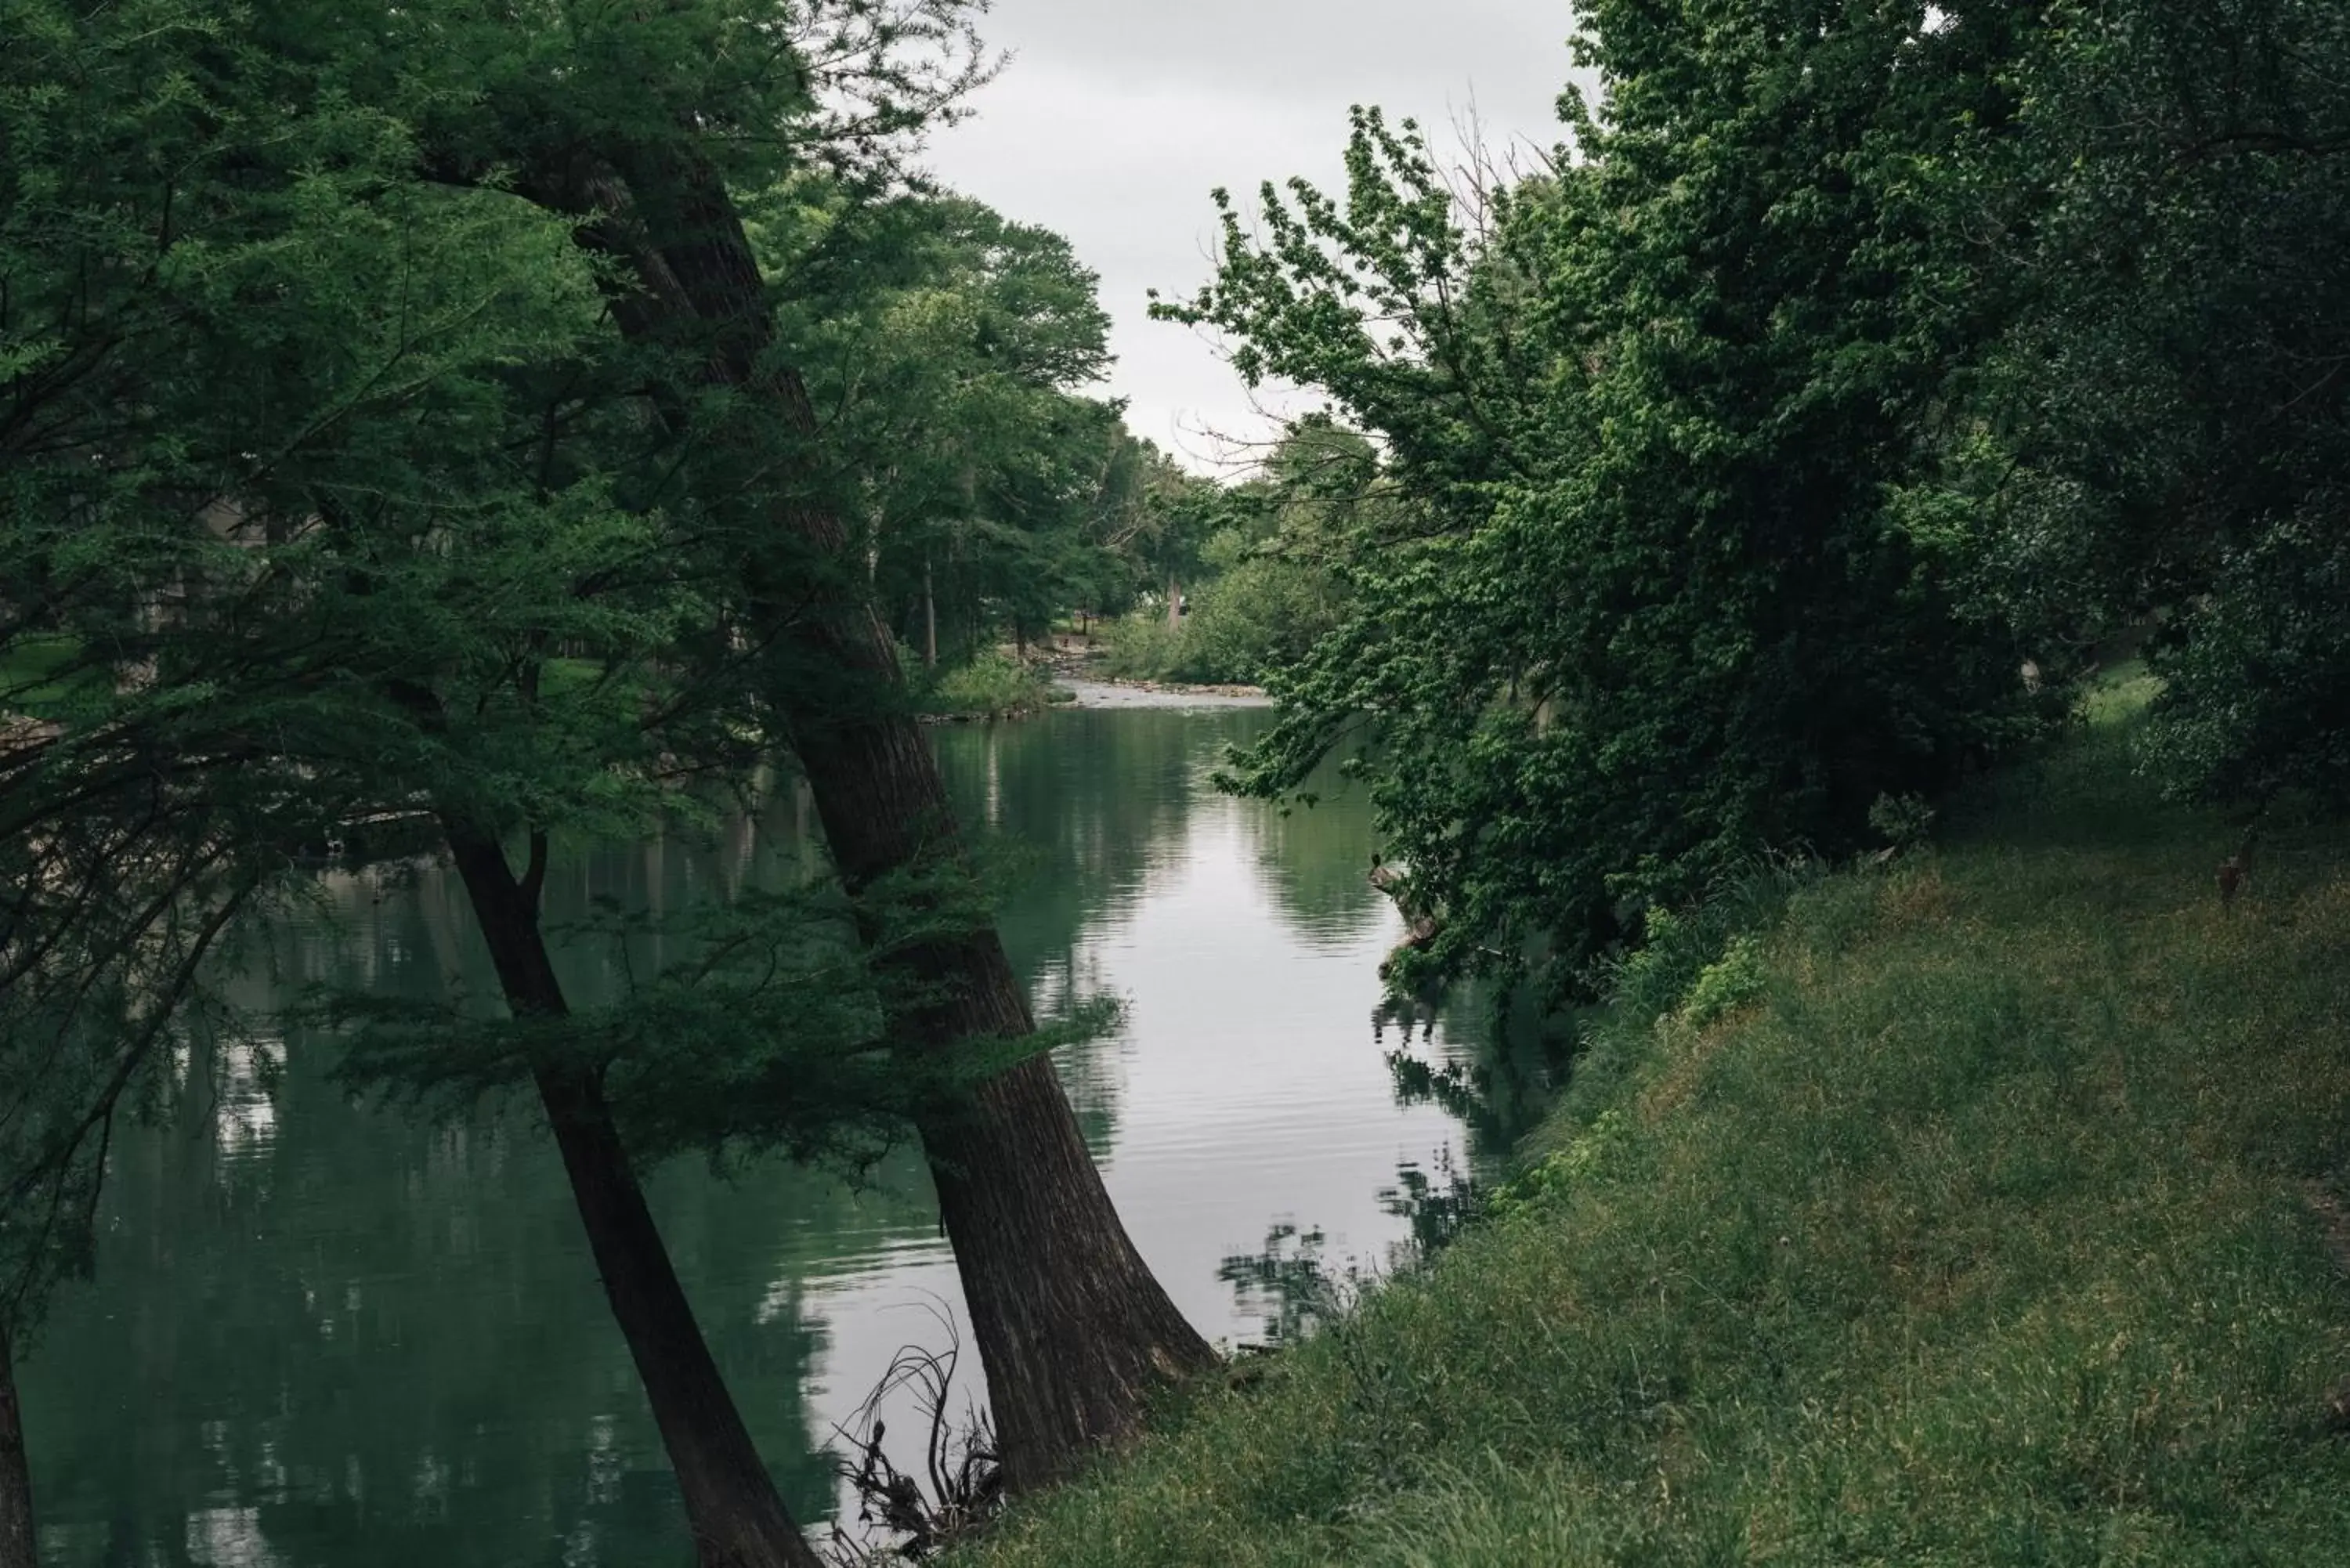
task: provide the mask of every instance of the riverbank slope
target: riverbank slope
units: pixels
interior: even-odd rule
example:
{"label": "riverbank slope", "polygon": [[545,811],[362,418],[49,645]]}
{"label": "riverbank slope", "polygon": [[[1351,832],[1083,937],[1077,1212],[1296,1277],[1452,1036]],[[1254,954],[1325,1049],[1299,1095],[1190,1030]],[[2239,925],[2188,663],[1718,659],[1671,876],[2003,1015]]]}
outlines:
{"label": "riverbank slope", "polygon": [[2225,1563],[2339,1562],[2350,1521],[2350,837],[2318,826],[2266,828],[2251,889],[2223,909],[2212,877],[2237,834],[2217,817],[2163,805],[2129,769],[2126,739],[2144,685],[2105,697],[2089,732],[1955,808],[1939,850],[1757,894],[1761,935],[1723,948],[1720,919],[1692,921],[1632,971],[1528,1178],[1431,1268],[1388,1284],[1337,1326],[1170,1412],[1158,1437],[1094,1477],[1025,1504],[957,1564],[1004,1568],[1227,1564]]}

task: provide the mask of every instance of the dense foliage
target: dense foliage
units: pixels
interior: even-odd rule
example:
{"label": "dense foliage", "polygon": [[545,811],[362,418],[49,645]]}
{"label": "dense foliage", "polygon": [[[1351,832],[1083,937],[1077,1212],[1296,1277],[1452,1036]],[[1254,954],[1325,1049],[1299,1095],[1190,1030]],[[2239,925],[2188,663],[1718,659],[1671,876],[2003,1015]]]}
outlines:
{"label": "dense foliage", "polygon": [[1289,791],[1333,747],[1364,769],[1417,902],[1445,916],[1425,961],[1440,971],[1503,966],[1543,953],[1574,967],[1637,931],[1646,908],[1690,897],[1763,846],[1849,846],[1879,796],[1932,790],[2038,731],[2045,713],[2017,675],[2035,644],[1978,586],[1988,522],[1940,493],[1943,425],[1958,378],[1996,302],[1962,286],[1965,239],[1945,225],[1935,171],[2007,131],[1996,50],[1968,26],[1926,35],[1899,6],[1797,28],[1773,5],[1725,6],[1715,26],[1664,26],[1651,6],[1590,10],[1583,48],[1610,88],[1601,113],[1574,112],[1577,160],[1489,197],[1482,228],[1468,227],[1417,133],[1358,116],[1342,203],[1300,185],[1286,202],[1267,191],[1259,244],[1227,205],[1227,256],[1218,282],[1177,314],[1233,333],[1243,369],[1317,386],[1380,441],[1409,515],[1357,542],[1342,561],[1357,608],[1280,687],[1289,711],[1244,781],[1263,793]]}
{"label": "dense foliage", "polygon": [[2045,207],[2037,223],[2015,235],[2015,262],[2032,286],[2032,308],[2003,344],[1999,411],[2035,529],[2065,541],[2060,576],[2114,620],[2158,616],[2163,624],[2150,651],[2168,682],[2145,754],[2177,789],[2255,806],[2296,789],[2350,805],[2350,604],[2343,592],[2350,525],[2350,264],[2337,238],[2350,217],[2350,19],[2338,5],[2282,0],[2227,0],[2180,6],[2137,4],[2061,7],[2020,78],[2033,137],[2017,172]]}
{"label": "dense foliage", "polygon": [[1357,112],[1343,196],[1266,186],[1253,228],[1222,193],[1226,249],[1214,283],[1163,315],[1222,329],[1243,375],[1314,388],[1378,445],[1381,476],[1406,508],[1331,549],[1346,615],[1276,677],[1284,722],[1237,777],[1241,788],[1284,796],[1334,751],[1367,777],[1413,903],[1442,925],[1399,977],[1544,966],[1556,992],[1583,984],[1592,961],[1761,854],[1840,853],[1875,841],[1870,819],[2045,732],[2099,651],[2159,624],[2152,652],[2170,681],[2146,756],[2178,789],[2257,804],[2291,786],[2343,794],[2342,453],[2346,308],[2338,231],[2349,189],[2340,80],[2350,42],[2334,8],[2283,5],[2012,6],[1691,1],[1584,6],[1576,52],[1604,84],[1597,105],[1562,101],[1572,142],[1532,178],[1441,171],[1416,130]]}
{"label": "dense foliage", "polygon": [[[2135,755],[2170,793],[2242,808],[2350,795],[2350,14],[2334,0],[1589,0],[1575,49],[1601,91],[1561,101],[1568,141],[1530,176],[1443,169],[1414,127],[1356,112],[1341,193],[1266,186],[1252,223],[1228,197],[1216,277],[1162,315],[1225,333],[1239,372],[1322,397],[1245,480],[1203,480],[1124,429],[1094,275],[1064,239],[926,181],[914,151],[992,69],[970,0],[717,0],[537,11],[438,0],[372,11],[304,0],[0,0],[0,1388],[53,1283],[88,1261],[95,1198],[119,1118],[171,1107],[177,1051],[238,1024],[205,991],[206,963],[302,893],[320,856],[433,850],[463,864],[485,933],[504,897],[504,994],[430,1014],[343,996],[355,1078],[460,1105],[510,1085],[580,1087],[618,1190],[634,1157],[772,1152],[853,1167],[1054,1036],[945,1025],[948,971],[1000,954],[949,826],[926,820],[913,705],[999,713],[1035,705],[1030,644],[1102,616],[1124,674],[1269,683],[1284,711],[1230,783],[1293,800],[1332,754],[1368,784],[1394,892],[1414,924],[1394,981],[1537,974],[1561,1002],[1678,929],[1676,911],[1766,860],[1911,840],[1961,777],[2052,732],[2093,667],[2142,645],[2163,686]],[[563,842],[690,826],[830,747],[841,780],[913,782],[868,808],[874,845],[945,845],[944,867],[879,850],[841,877],[666,917],[676,958],[606,1006],[571,1011],[543,960],[539,895]],[[0,1568],[22,1535],[0,1420]],[[908,1052],[913,1019],[962,1049]]]}

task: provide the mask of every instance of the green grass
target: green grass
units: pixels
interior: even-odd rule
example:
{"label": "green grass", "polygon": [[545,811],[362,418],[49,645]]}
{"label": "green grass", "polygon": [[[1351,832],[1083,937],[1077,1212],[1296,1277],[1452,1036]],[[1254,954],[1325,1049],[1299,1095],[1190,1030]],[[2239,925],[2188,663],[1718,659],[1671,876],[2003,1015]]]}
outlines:
{"label": "green grass", "polygon": [[1259,1564],[2322,1564],[2350,1561],[2350,1444],[2328,1413],[2331,1390],[2350,1370],[2350,1290],[2310,1203],[2350,1168],[2350,845],[2315,826],[2274,834],[2248,898],[2223,913],[2211,877],[2236,835],[2218,819],[2163,805],[2127,767],[2139,684],[2096,699],[2088,732],[1953,809],[1939,852],[1797,886],[1711,980],[1669,953],[1626,976],[1628,992],[1513,1197],[1430,1268],[1375,1291],[1351,1316],[1238,1386],[1193,1395],[1138,1449],[1080,1483],[1025,1502],[960,1568]]}

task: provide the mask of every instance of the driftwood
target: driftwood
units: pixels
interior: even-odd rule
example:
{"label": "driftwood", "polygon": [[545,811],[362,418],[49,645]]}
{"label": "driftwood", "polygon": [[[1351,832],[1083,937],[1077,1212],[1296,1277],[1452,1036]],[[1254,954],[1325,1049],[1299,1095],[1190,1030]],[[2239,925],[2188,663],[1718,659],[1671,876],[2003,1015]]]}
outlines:
{"label": "driftwood", "polygon": [[[836,1426],[835,1432],[857,1451],[856,1463],[841,1462],[840,1472],[859,1499],[859,1524],[889,1533],[888,1542],[858,1541],[835,1525],[829,1557],[840,1568],[879,1568],[883,1563],[922,1563],[978,1532],[1001,1511],[1005,1490],[992,1423],[986,1411],[969,1406],[959,1423],[949,1413],[962,1345],[951,1320],[941,1313],[949,1343],[942,1353],[910,1345],[900,1350],[858,1414],[862,1438]],[[883,1450],[886,1424],[879,1414],[884,1400],[900,1389],[910,1389],[927,1427],[920,1476],[899,1470]]]}

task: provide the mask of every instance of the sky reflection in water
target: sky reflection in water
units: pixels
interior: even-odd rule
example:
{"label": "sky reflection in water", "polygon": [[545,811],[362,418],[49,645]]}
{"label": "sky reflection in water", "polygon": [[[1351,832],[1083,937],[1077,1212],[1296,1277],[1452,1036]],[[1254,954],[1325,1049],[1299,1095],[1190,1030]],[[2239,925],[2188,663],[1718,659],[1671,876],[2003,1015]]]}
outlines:
{"label": "sky reflection in water", "polygon": [[[47,1558],[55,1563],[257,1568],[685,1562],[674,1484],[599,1291],[552,1150],[525,1109],[440,1128],[352,1104],[323,1076],[333,1051],[296,1033],[182,1064],[189,1101],[208,1112],[119,1147],[96,1281],[63,1295],[23,1377]],[[1320,1234],[1319,1272],[1381,1265],[1409,1228],[1394,1210],[1399,1168],[1433,1172],[1459,1144],[1459,1126],[1433,1105],[1400,1108],[1371,1025],[1378,960],[1398,935],[1396,917],[1363,879],[1371,841],[1359,795],[1289,815],[1215,795],[1204,780],[1224,746],[1263,724],[1262,712],[1066,712],[1020,725],[941,731],[939,751],[964,818],[1028,850],[1001,916],[1008,950],[1044,1005],[1107,990],[1128,1006],[1117,1035],[1062,1053],[1059,1066],[1128,1226],[1180,1305],[1212,1337],[1251,1341],[1276,1332],[1303,1235]],[[960,1295],[917,1158],[901,1152],[863,1190],[775,1165],[729,1185],[682,1161],[654,1179],[654,1207],[746,1417],[801,1518],[817,1521],[837,1506],[828,1444],[905,1343],[937,1343]],[[489,978],[453,881],[429,868],[411,877],[340,877],[337,909],[250,962],[242,1001],[261,1004],[314,979],[446,996],[452,977],[479,992]],[[556,912],[583,913],[595,895],[667,905],[795,872],[807,815],[787,795],[754,826],[581,856],[549,881]],[[610,991],[609,953],[570,954],[566,982],[583,1000]],[[1440,1023],[1424,1055],[1451,1051]]]}

